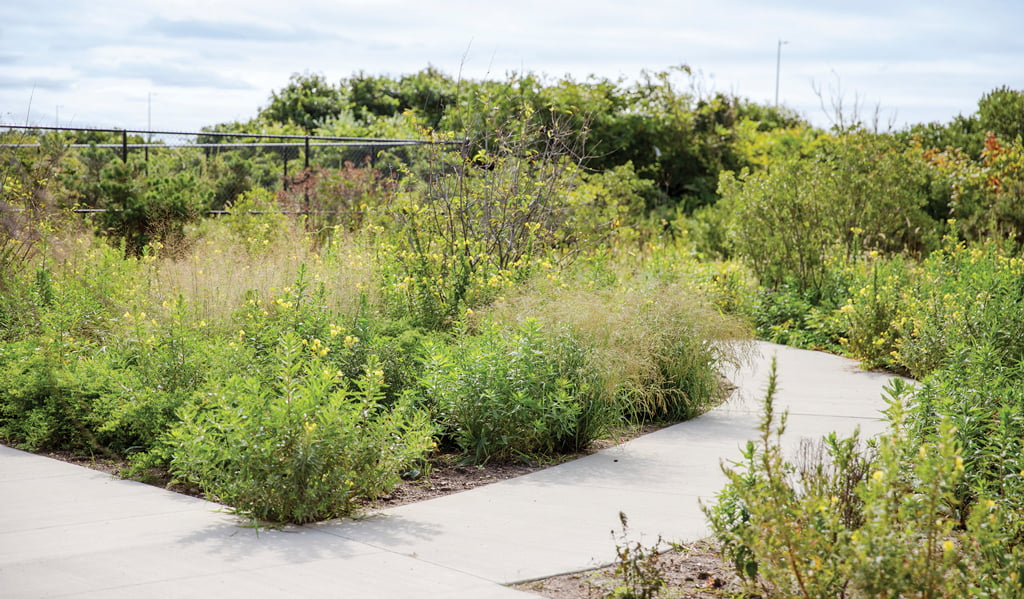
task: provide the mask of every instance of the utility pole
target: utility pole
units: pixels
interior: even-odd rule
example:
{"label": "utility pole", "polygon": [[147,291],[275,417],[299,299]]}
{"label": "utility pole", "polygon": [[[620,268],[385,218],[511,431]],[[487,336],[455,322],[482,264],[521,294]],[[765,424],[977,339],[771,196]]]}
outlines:
{"label": "utility pole", "polygon": [[147,96],[147,135],[146,146],[144,152],[144,157],[147,170],[148,168],[149,146],[152,142],[152,114],[151,107],[152,93],[148,91]]}
{"label": "utility pole", "polygon": [[781,39],[778,40],[777,53],[776,78],[775,87],[775,107],[777,108],[779,104],[779,84],[780,76],[781,54],[781,49],[784,44],[790,43]]}

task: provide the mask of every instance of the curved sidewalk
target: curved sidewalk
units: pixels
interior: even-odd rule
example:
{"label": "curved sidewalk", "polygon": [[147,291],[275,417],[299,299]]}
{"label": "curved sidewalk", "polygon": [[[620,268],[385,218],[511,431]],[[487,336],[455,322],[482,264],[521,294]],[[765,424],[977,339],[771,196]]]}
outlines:
{"label": "curved sidewalk", "polygon": [[771,357],[778,357],[778,408],[790,410],[786,439],[795,443],[800,436],[817,437],[830,431],[875,433],[881,430],[882,388],[892,376],[860,371],[854,361],[760,342],[751,364],[730,375],[738,389],[726,404],[702,416],[569,463],[458,494],[390,509],[358,520],[344,520],[274,531],[240,527],[238,520],[208,502],[0,446],[0,594],[4,597],[177,597],[181,596],[256,597],[529,597],[501,585],[608,564],[616,557],[611,531],[619,529],[619,511],[629,516],[631,539],[697,540],[709,534],[698,501],[710,499],[725,483],[718,463],[739,457],[739,447],[755,435]]}

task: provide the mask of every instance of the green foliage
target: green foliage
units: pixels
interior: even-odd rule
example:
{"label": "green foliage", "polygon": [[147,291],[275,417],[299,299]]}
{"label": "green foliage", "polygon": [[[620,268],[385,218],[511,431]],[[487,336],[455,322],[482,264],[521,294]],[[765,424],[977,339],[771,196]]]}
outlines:
{"label": "green foliage", "polygon": [[566,332],[547,331],[536,321],[528,321],[511,331],[491,326],[478,335],[465,337],[458,346],[428,344],[421,387],[440,424],[443,437],[452,440],[472,461],[483,462],[493,459],[532,459],[580,449],[605,431],[610,422],[609,406],[603,400],[597,374],[588,362],[588,350]]}
{"label": "green foliage", "polygon": [[[433,156],[434,164],[425,180],[408,176],[405,190],[395,196],[390,211],[392,236],[377,243],[387,301],[396,315],[412,317],[417,325],[442,330],[451,326],[465,310],[488,303],[514,284],[524,281],[550,249],[572,244],[571,231],[565,225],[569,215],[561,196],[574,170],[572,141],[556,126],[549,127],[526,114],[521,122],[506,123],[496,147],[490,152],[482,151],[471,157],[441,150]],[[535,131],[546,131],[546,146],[539,151],[526,145]]]}
{"label": "green foliage", "polygon": [[976,160],[962,152],[953,149],[923,151],[922,157],[928,166],[933,185],[946,193],[948,199],[946,216],[953,218],[951,224],[958,235],[965,240],[993,239],[1019,245],[1024,243],[1024,211],[1021,200],[1024,195],[1024,147],[1020,139],[1004,143],[990,133],[985,139],[980,158]]}
{"label": "green foliage", "polygon": [[426,413],[415,409],[407,398],[386,409],[382,406],[383,374],[371,360],[362,376],[354,380],[343,379],[295,334],[283,335],[275,352],[275,368],[267,379],[233,377],[200,404],[186,404],[180,412],[181,422],[169,432],[174,454],[172,465],[177,476],[196,483],[212,497],[230,503],[237,511],[257,520],[304,523],[351,513],[355,498],[377,496],[396,485],[402,472],[432,448],[431,429]]}
{"label": "green foliage", "polygon": [[757,336],[762,339],[795,347],[833,351],[839,351],[842,331],[838,326],[831,314],[833,301],[831,297],[820,297],[810,290],[804,290],[789,284],[784,284],[775,289],[761,289],[757,292],[753,310],[753,315]]}
{"label": "green foliage", "polygon": [[208,195],[198,188],[193,172],[184,171],[162,176],[145,168],[142,163],[132,161],[127,163],[115,162],[105,167],[101,173],[102,206],[107,211],[100,213],[97,224],[102,233],[124,244],[125,253],[136,257],[142,254],[145,247],[155,242],[174,247],[184,239],[184,225],[198,217],[198,213],[208,205]]}
{"label": "green foliage", "polygon": [[901,290],[901,312],[893,322],[896,334],[896,360],[918,379],[947,363],[951,352],[959,345],[989,345],[995,350],[999,364],[1014,364],[1024,357],[1024,261],[992,244],[971,247],[948,240],[945,248],[932,254],[923,262],[921,274]]}
{"label": "green foliage", "polygon": [[1001,86],[983,95],[978,104],[978,118],[981,129],[987,133],[993,133],[999,138],[1009,143],[1024,137],[1024,90],[1014,90],[1006,86]]}
{"label": "green foliage", "polygon": [[837,325],[842,327],[844,337],[840,339],[845,350],[862,361],[862,366],[866,368],[886,367],[895,370],[907,370],[898,360],[897,345],[899,332],[895,325],[899,320],[907,290],[914,277],[911,263],[898,256],[888,259],[881,259],[876,255],[853,266],[853,275],[848,299],[836,315]]}
{"label": "green foliage", "polygon": [[581,173],[579,182],[571,187],[565,197],[567,217],[564,225],[573,245],[579,248],[630,246],[642,247],[643,242],[651,233],[644,228],[645,207],[648,199],[654,195],[653,183],[637,175],[632,164],[628,162],[600,173]]}
{"label": "green foliage", "polygon": [[82,348],[81,344],[68,344],[40,339],[30,339],[25,341],[5,344],[0,351],[0,437],[19,448],[35,451],[49,449],[69,449],[92,453],[105,451],[94,436],[95,424],[91,415],[94,401],[109,390],[116,380],[109,371],[95,368],[90,364],[70,364],[64,356]]}
{"label": "green foliage", "polygon": [[258,256],[268,252],[291,232],[290,222],[287,216],[280,213],[280,207],[273,194],[263,189],[255,189],[244,193],[227,206],[228,214],[221,217],[231,234],[245,249],[250,256]]}
{"label": "green foliage", "polygon": [[920,444],[907,434],[904,401],[910,390],[898,378],[888,387],[890,432],[878,438],[870,452],[861,448],[854,437],[847,439],[827,438],[822,452],[806,454],[801,462],[789,461],[783,454],[781,437],[785,429],[785,414],[776,424],[774,411],[775,373],[773,368],[766,397],[759,442],[748,444],[742,465],[723,467],[730,481],[717,506],[705,508],[714,532],[749,583],[772,596],[827,597],[924,597],[1015,596],[1022,591],[1020,572],[1020,530],[1011,504],[985,499],[973,505],[963,503],[957,491],[967,468],[949,421],[942,421],[929,441]]}
{"label": "green foliage", "polygon": [[909,412],[908,421],[913,438],[929,443],[940,434],[942,426],[947,423],[953,427],[953,435],[962,451],[964,473],[956,494],[962,502],[969,503],[979,497],[997,499],[1008,508],[1017,509],[1024,507],[1024,449],[1021,442],[1024,437],[1024,372],[1018,359],[1008,363],[999,350],[988,342],[980,340],[975,344],[961,344],[951,350],[944,366],[925,379]]}
{"label": "green foliage", "polygon": [[924,211],[924,166],[896,144],[891,137],[864,133],[849,133],[824,142],[807,160],[788,159],[765,171],[736,176],[727,174],[722,177],[719,189],[731,217],[731,246],[748,260],[765,285],[775,287],[790,280],[799,288],[820,296],[828,283],[828,261],[830,257],[842,257],[849,260],[866,251],[921,253],[931,247],[935,226]]}
{"label": "green foliage", "polygon": [[156,454],[145,461],[151,466],[166,461],[165,450],[162,446],[162,435],[178,421],[177,412],[182,406],[193,402],[210,384],[225,378],[251,360],[251,356],[230,348],[227,341],[203,321],[195,321],[190,307],[180,296],[159,321],[143,312],[134,314],[127,312],[122,316],[125,328],[122,334],[112,340],[109,351],[90,355],[85,361],[108,369],[110,379],[117,382],[93,404],[97,438],[108,451],[137,460],[148,452],[156,450]]}
{"label": "green foliage", "polygon": [[207,160],[208,175],[212,182],[212,195],[209,208],[213,210],[221,210],[236,203],[240,196],[253,189],[258,180],[259,165],[257,161],[244,157],[236,152],[225,155],[218,154],[213,160]]}
{"label": "green foliage", "polygon": [[908,141],[917,140],[923,148],[944,151],[955,150],[972,157],[979,157],[983,148],[984,134],[976,116],[967,116],[959,115],[946,124],[935,123],[917,124],[912,126],[905,131],[896,135]]}
{"label": "green foliage", "polygon": [[261,118],[280,123],[290,123],[301,127],[306,133],[310,133],[341,113],[347,108],[344,95],[338,87],[328,83],[322,75],[307,73],[303,75],[296,73],[291,76],[288,84],[278,92],[272,92],[269,104],[260,113]]}
{"label": "green foliage", "polygon": [[[748,329],[733,317],[724,316],[711,306],[673,250],[653,250],[642,273],[620,272],[629,266],[607,264],[595,257],[558,276],[553,273],[535,279],[529,291],[497,303],[486,316],[509,327],[535,318],[549,327],[567,329],[587,347],[593,349],[593,360],[601,381],[602,392],[632,423],[663,419],[682,420],[701,414],[722,398],[718,368],[742,361]],[[663,267],[670,272],[658,272]]]}
{"label": "green foliage", "polygon": [[[6,145],[0,148],[0,339],[15,335],[24,321],[24,313],[31,310],[27,291],[32,288],[22,284],[31,272],[37,256],[54,232],[64,226],[49,189],[48,180],[60,174],[60,164],[65,152],[64,140],[58,135],[42,135],[31,138],[27,134],[0,133],[0,142]],[[38,154],[21,148],[17,144],[39,142]]]}

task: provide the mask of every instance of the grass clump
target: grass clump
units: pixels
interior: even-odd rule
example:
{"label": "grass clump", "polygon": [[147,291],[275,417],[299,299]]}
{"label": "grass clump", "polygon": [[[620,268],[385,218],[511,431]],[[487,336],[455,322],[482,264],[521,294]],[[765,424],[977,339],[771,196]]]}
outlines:
{"label": "grass clump", "polygon": [[631,274],[611,273],[606,283],[596,283],[592,280],[574,280],[564,283],[541,279],[527,292],[496,305],[487,316],[501,322],[521,322],[533,316],[546,324],[565,328],[592,350],[590,357],[594,370],[599,373],[602,396],[628,421],[685,420],[704,412],[722,397],[723,389],[719,369],[743,359],[749,328],[740,320],[722,314],[703,299],[703,295],[685,280],[668,280]]}

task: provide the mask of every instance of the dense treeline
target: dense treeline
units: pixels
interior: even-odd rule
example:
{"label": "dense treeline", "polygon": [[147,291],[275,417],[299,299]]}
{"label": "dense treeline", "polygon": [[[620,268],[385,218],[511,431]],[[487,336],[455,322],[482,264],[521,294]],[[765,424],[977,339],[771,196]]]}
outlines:
{"label": "dense treeline", "polygon": [[553,129],[572,131],[578,138],[577,151],[587,169],[602,171],[630,163],[639,176],[652,182],[649,207],[682,205],[690,209],[713,201],[719,172],[750,166],[738,147],[739,138],[749,126],[761,131],[807,126],[792,111],[762,106],[728,94],[700,94],[689,85],[690,68],[679,67],[665,72],[647,72],[635,83],[594,78],[583,81],[564,79],[553,81],[532,73],[514,74],[503,80],[457,80],[433,68],[396,78],[359,73],[334,84],[317,74],[294,75],[288,85],[272,94],[268,103],[251,121],[218,125],[211,130],[243,132],[279,128],[326,135],[351,136],[420,137],[426,132],[469,140],[472,154],[493,148],[495,131],[524,119]]}

